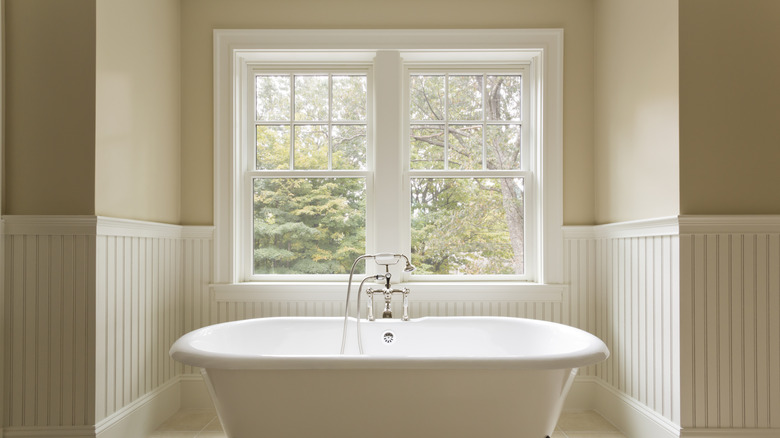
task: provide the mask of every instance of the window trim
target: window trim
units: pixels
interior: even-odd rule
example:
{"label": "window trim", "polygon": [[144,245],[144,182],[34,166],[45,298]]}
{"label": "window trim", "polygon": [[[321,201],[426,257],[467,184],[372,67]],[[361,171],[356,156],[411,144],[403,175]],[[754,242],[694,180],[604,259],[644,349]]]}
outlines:
{"label": "window trim", "polygon": [[[448,59],[452,63],[452,51],[473,52],[490,49],[505,53],[508,60],[533,59],[531,74],[536,76],[539,99],[532,103],[538,115],[537,130],[542,147],[537,157],[537,179],[541,181],[535,219],[538,225],[537,234],[540,238],[536,256],[540,262],[534,282],[480,281],[480,292],[475,292],[475,297],[487,298],[482,291],[494,285],[504,291],[508,286],[513,290],[543,284],[561,284],[563,280],[562,197],[563,179],[562,162],[563,76],[563,29],[477,30],[218,30],[214,30],[214,265],[213,280],[224,291],[224,285],[241,284],[241,290],[268,290],[266,286],[241,283],[237,219],[233,213],[239,202],[241,178],[240,160],[237,154],[244,150],[233,146],[244,135],[236,118],[245,102],[234,98],[241,81],[246,81],[247,65],[256,62],[294,63],[304,52],[309,60],[336,61],[346,64],[371,61],[385,49],[402,50],[406,61],[432,63],[446,61],[431,58],[429,51],[450,52]],[[320,283],[302,283],[297,287],[290,287],[288,292],[306,291]],[[437,289],[437,283],[415,283],[417,287]]]}

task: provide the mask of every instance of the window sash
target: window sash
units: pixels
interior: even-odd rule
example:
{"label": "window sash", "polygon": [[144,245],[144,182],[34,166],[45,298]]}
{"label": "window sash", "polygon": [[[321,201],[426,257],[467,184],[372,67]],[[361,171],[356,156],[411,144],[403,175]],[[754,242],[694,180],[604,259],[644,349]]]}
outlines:
{"label": "window sash", "polygon": [[[373,170],[372,124],[373,110],[373,83],[371,63],[362,63],[347,67],[340,64],[319,63],[315,64],[284,64],[264,63],[247,65],[246,77],[237,93],[245,99],[241,120],[245,137],[242,142],[242,175],[237,210],[239,217],[237,222],[240,229],[238,247],[240,252],[237,261],[240,265],[239,278],[243,281],[281,282],[322,281],[344,281],[348,277],[344,274],[324,274],[320,275],[298,274],[254,274],[254,180],[258,178],[364,178],[366,187],[366,243],[367,251],[371,244],[369,241],[372,214]],[[365,75],[367,80],[366,87],[366,121],[334,121],[330,110],[326,120],[295,120],[295,102],[294,87],[296,75],[328,75],[330,85],[332,76],[345,75]],[[331,152],[328,153],[328,169],[295,169],[294,164],[295,144],[293,140],[295,127],[304,125],[327,126],[329,131],[333,125],[366,125],[366,159],[365,170],[350,170],[332,169]],[[258,120],[256,109],[256,87],[255,78],[259,75],[290,75],[291,85],[291,96],[289,120]],[[289,169],[256,169],[256,126],[286,125],[290,127],[290,131]],[[329,85],[328,96],[328,107],[332,110],[332,91]]]}

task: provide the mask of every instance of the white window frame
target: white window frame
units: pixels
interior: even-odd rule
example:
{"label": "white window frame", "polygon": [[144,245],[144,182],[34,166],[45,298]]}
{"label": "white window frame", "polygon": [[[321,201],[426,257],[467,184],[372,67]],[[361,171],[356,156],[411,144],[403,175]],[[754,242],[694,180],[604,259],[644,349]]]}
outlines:
{"label": "white window frame", "polygon": [[[241,160],[241,172],[245,175],[240,196],[243,200],[235,207],[239,215],[235,222],[238,226],[236,256],[243,266],[239,266],[238,279],[247,282],[260,281],[301,282],[310,281],[312,275],[295,274],[281,275],[265,274],[256,276],[253,272],[253,259],[252,255],[254,240],[251,231],[253,227],[252,179],[263,177],[284,178],[308,177],[315,178],[348,177],[364,178],[366,183],[366,221],[367,227],[373,222],[373,197],[367,195],[373,192],[373,149],[371,145],[372,131],[372,124],[367,122],[373,118],[372,64],[367,62],[361,63],[354,60],[348,68],[341,64],[314,63],[284,64],[268,61],[252,62],[247,65],[247,81],[236,94],[243,97],[256,94],[246,92],[255,90],[254,75],[271,74],[289,74],[312,73],[335,74],[364,74],[367,78],[367,108],[366,121],[367,131],[366,170],[255,170],[254,154],[255,142],[251,141],[255,136],[254,99],[246,99],[243,124],[239,129],[245,132],[245,139],[240,142],[244,144],[234,146],[243,148],[243,156]],[[347,280],[345,275],[324,275],[317,278],[328,281]],[[373,248],[372,243],[367,239],[367,252]],[[298,123],[291,117],[291,127]]]}
{"label": "white window frame", "polygon": [[[533,233],[538,243],[525,260],[538,260],[529,276],[530,281],[432,281],[407,283],[418,295],[433,299],[445,291],[477,299],[517,299],[520,295],[528,299],[563,290],[562,202],[563,31],[558,29],[536,29],[532,30],[214,30],[214,180],[215,188],[214,286],[218,294],[262,296],[283,296],[287,299],[343,299],[344,282],[248,282],[242,258],[240,206],[242,202],[242,158],[247,132],[239,116],[246,107],[248,96],[239,93],[254,63],[294,64],[303,58],[309,63],[373,64],[376,83],[390,81],[402,86],[405,72],[398,59],[401,55],[408,64],[454,63],[459,65],[487,52],[508,62],[529,62],[538,98],[532,103],[536,116],[533,141],[539,144],[533,157],[536,184],[531,184],[536,200],[535,217],[529,220],[537,225]],[[382,171],[408,182],[409,173],[405,158],[383,144],[401,145],[406,143],[402,130],[375,126],[373,160],[382,166],[368,165],[378,179],[384,179]],[[397,98],[399,90],[375,89],[374,98],[383,105],[374,105],[374,119],[389,118],[398,126],[403,126],[402,100]],[[368,249],[395,247],[400,229],[386,234],[387,227],[398,227],[401,221],[392,215],[375,215],[373,235],[367,236]],[[374,199],[391,199],[396,205],[403,205],[403,190],[376,186],[374,190]]]}
{"label": "white window frame", "polygon": [[[461,59],[459,64],[439,64],[427,62],[404,62],[404,108],[408,108],[410,87],[408,80],[411,74],[497,74],[502,75],[521,74],[523,78],[522,101],[522,120],[505,122],[521,124],[522,148],[521,169],[511,170],[408,170],[408,177],[404,179],[404,192],[409,198],[411,178],[494,178],[509,177],[524,178],[524,204],[526,213],[532,215],[536,210],[536,193],[534,189],[535,155],[535,140],[531,138],[535,133],[534,120],[535,114],[530,109],[537,98],[531,84],[536,81],[531,73],[531,61],[502,60],[500,55],[497,60],[476,59],[472,60]],[[475,281],[521,281],[525,282],[534,281],[537,273],[536,267],[537,241],[536,224],[537,218],[524,222],[524,253],[532,255],[524,260],[525,274],[479,275],[451,275],[441,274],[433,275],[405,274],[401,279],[422,282]],[[411,151],[409,129],[412,123],[408,109],[404,113],[403,123],[405,148],[403,152],[404,165],[407,170]],[[405,248],[411,248],[411,231],[409,221],[411,205],[407,202],[404,206],[408,210],[401,225],[409,225],[401,233]],[[470,71],[467,66],[473,63],[477,64]],[[436,120],[429,124],[437,124]]]}

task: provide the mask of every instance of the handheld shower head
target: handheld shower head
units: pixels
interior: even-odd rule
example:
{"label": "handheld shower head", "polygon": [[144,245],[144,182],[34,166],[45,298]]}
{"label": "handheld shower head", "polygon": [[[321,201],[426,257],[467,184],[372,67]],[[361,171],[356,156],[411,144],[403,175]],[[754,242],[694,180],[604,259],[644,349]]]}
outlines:
{"label": "handheld shower head", "polygon": [[411,264],[409,259],[405,255],[403,256],[406,262],[405,269],[404,267],[404,272],[405,272],[409,273],[414,271],[416,268],[415,266]]}

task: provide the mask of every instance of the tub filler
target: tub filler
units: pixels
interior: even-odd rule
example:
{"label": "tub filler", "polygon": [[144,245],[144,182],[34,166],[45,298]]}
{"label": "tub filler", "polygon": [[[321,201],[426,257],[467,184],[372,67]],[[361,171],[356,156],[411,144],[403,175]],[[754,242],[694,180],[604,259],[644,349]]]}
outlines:
{"label": "tub filler", "polygon": [[[408,321],[392,320],[360,321],[363,354],[358,354],[357,342],[347,343],[345,353],[341,355],[343,317],[291,317],[255,319],[219,324],[195,330],[180,338],[171,348],[173,359],[201,369],[228,438],[394,437],[457,438],[545,438],[552,433],[577,369],[604,360],[609,354],[605,344],[591,334],[569,326],[535,320],[503,317],[425,317]],[[356,320],[349,319],[347,340],[356,339]]]}

